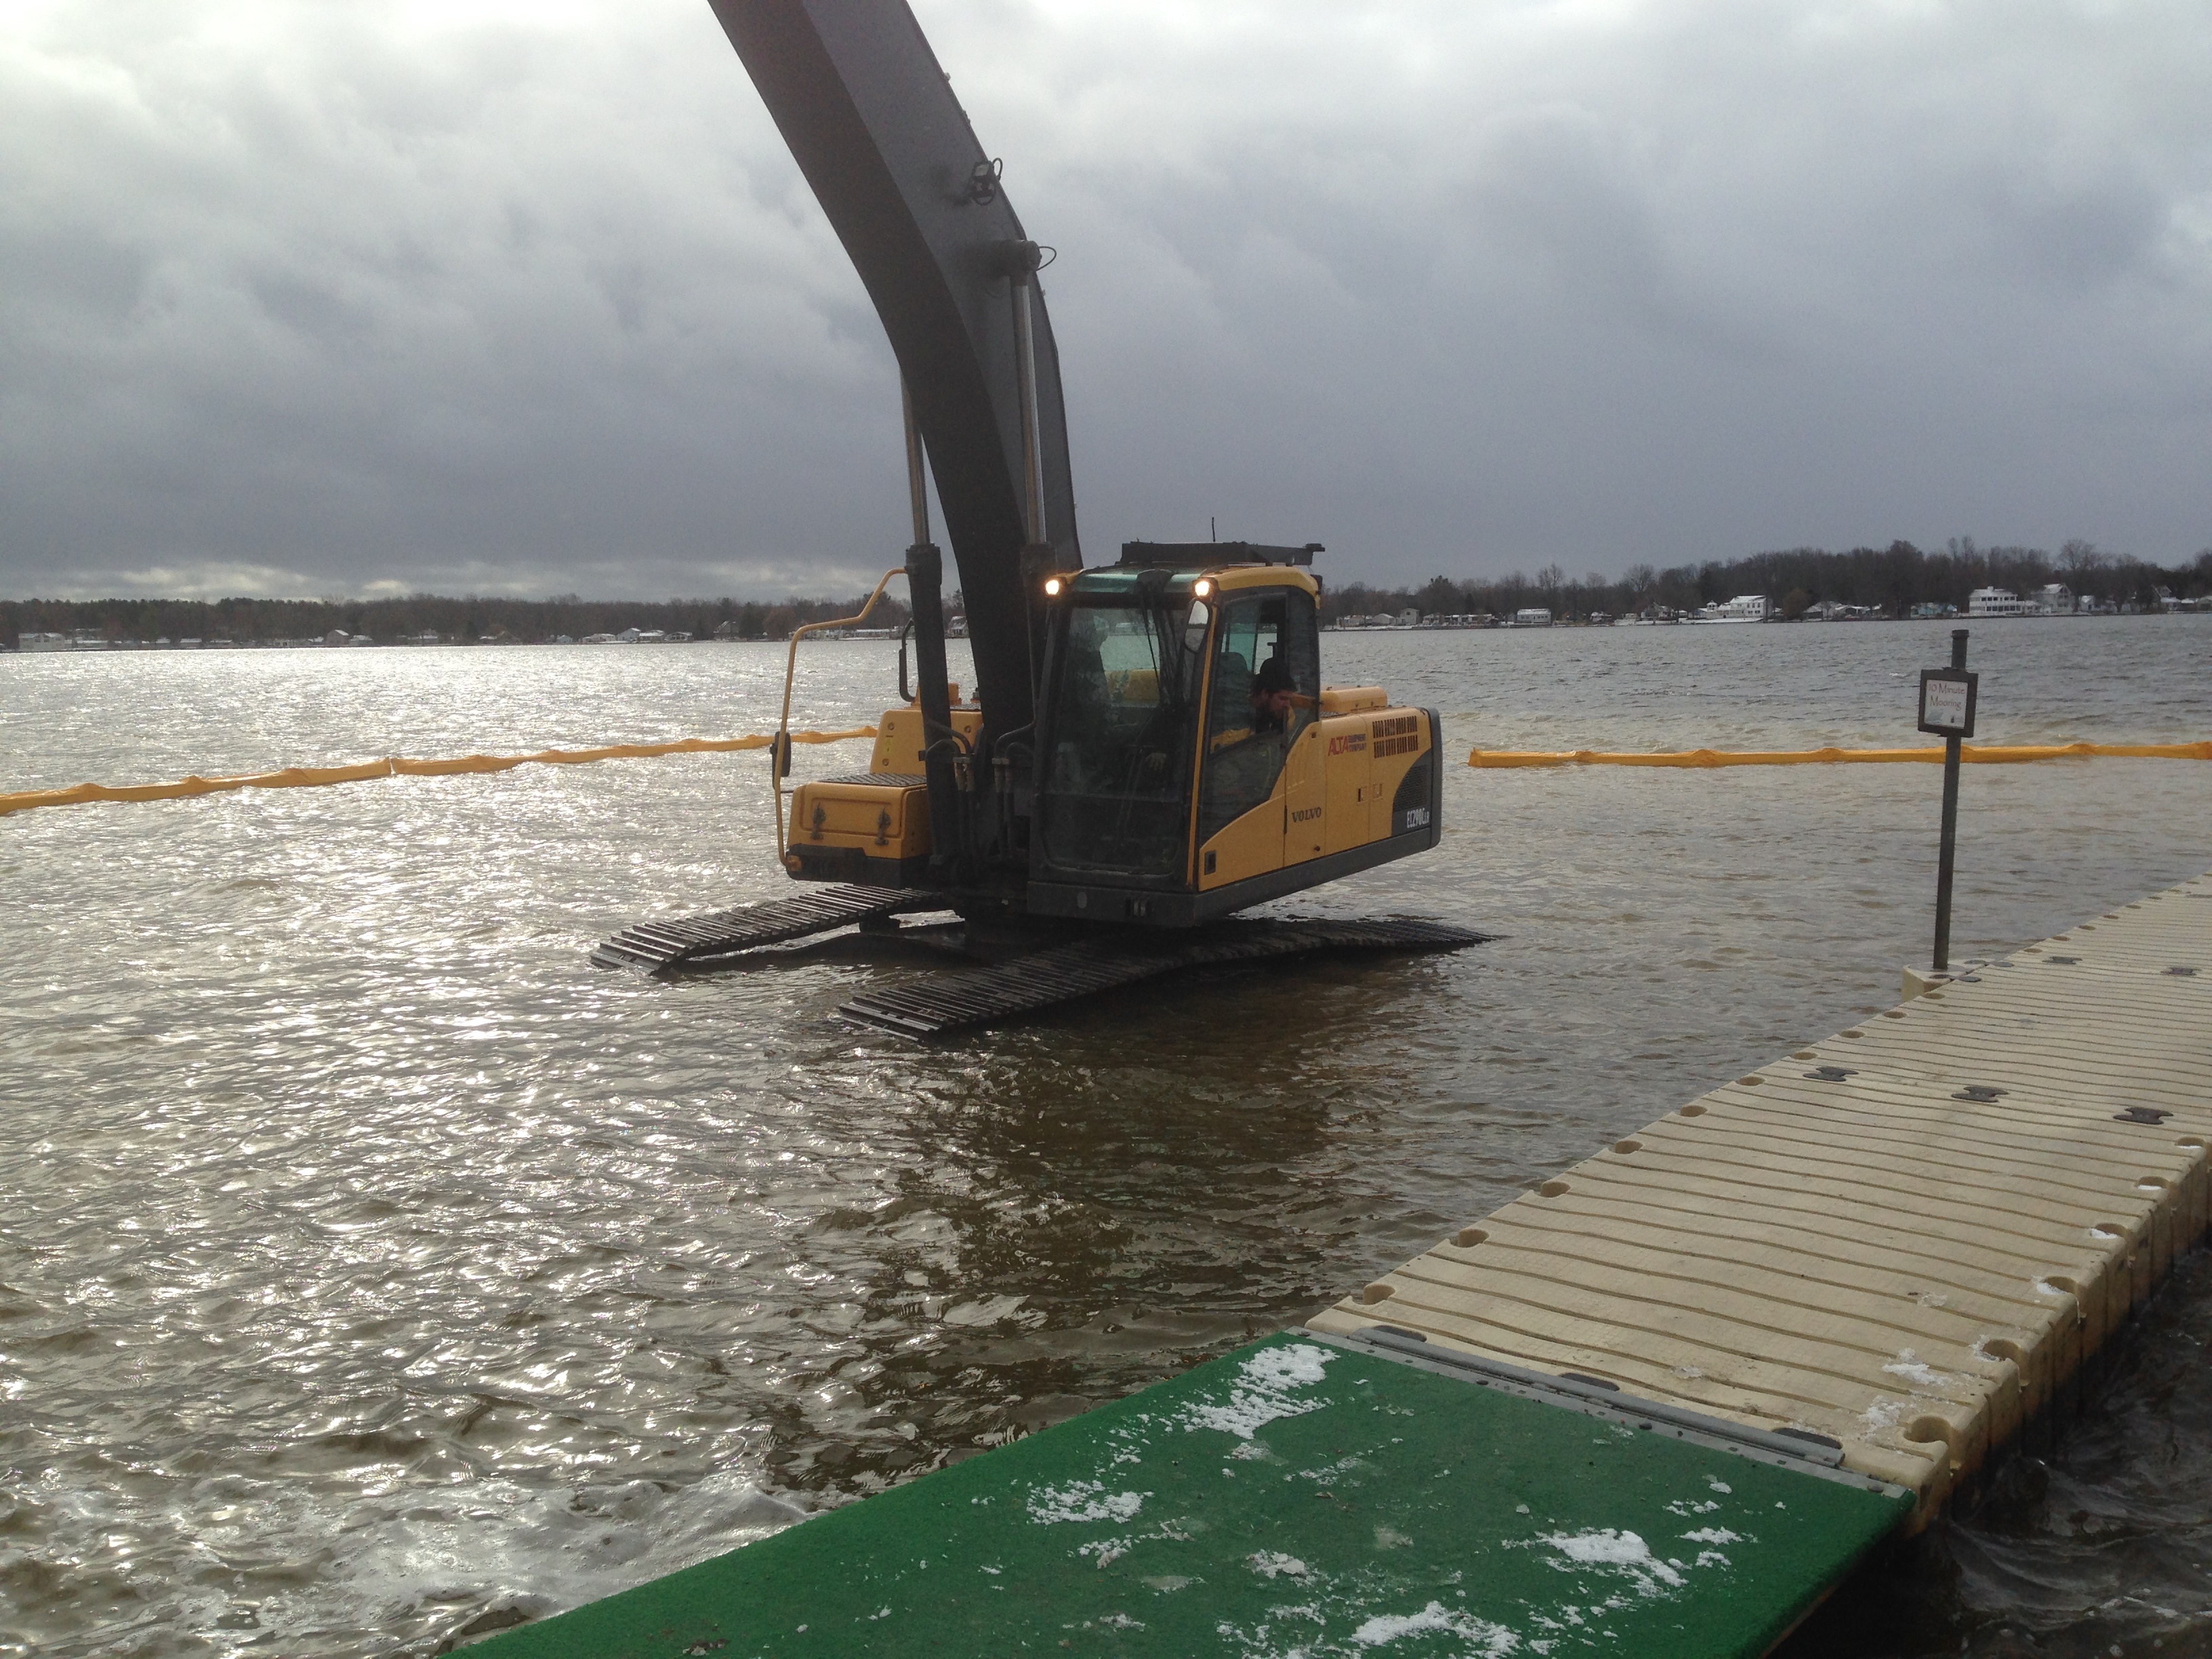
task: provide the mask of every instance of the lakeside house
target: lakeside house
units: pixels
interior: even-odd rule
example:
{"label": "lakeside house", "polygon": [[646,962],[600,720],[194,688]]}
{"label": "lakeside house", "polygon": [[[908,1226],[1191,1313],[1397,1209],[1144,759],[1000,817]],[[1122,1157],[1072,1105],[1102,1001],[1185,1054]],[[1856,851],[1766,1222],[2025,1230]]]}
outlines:
{"label": "lakeside house", "polygon": [[1974,618],[2033,615],[2036,607],[2010,590],[1993,586],[1976,589],[1970,595],[1966,616]]}
{"label": "lakeside house", "polygon": [[1766,594],[1738,595],[1728,601],[1703,607],[1692,620],[1703,623],[1764,623],[1773,614]]}
{"label": "lakeside house", "polygon": [[2062,583],[2049,583],[2032,596],[2024,597],[2008,589],[1993,586],[1975,589],[1970,595],[1966,614],[1970,617],[1993,617],[2029,616],[2063,616],[2076,614],[2078,608],[2075,595]]}

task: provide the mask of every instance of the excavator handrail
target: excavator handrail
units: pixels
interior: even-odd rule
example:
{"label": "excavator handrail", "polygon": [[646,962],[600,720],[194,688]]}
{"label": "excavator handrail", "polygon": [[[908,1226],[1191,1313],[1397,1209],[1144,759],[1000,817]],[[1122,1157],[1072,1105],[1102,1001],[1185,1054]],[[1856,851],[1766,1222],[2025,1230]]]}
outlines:
{"label": "excavator handrail", "polygon": [[859,625],[871,614],[892,579],[909,574],[903,564],[884,572],[859,612],[852,617],[819,621],[794,627],[790,638],[779,725],[770,749],[779,861],[782,862],[788,852],[784,804],[787,795],[783,782],[788,773],[790,757],[789,719],[795,674],[797,646],[804,637],[814,632]]}

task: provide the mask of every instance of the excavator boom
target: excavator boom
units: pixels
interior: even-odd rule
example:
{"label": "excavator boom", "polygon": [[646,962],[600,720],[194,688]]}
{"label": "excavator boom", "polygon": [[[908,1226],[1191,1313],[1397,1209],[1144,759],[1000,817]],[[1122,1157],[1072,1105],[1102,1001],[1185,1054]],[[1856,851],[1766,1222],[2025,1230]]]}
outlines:
{"label": "excavator boom", "polygon": [[1030,725],[1033,715],[1035,635],[1024,550],[1030,544],[1018,285],[1028,281],[1041,538],[1035,561],[1053,570],[1080,568],[1064,410],[1053,331],[1032,273],[1037,254],[905,0],[710,0],[714,9],[868,291],[904,376],[933,473],[964,597],[985,732],[996,736]]}

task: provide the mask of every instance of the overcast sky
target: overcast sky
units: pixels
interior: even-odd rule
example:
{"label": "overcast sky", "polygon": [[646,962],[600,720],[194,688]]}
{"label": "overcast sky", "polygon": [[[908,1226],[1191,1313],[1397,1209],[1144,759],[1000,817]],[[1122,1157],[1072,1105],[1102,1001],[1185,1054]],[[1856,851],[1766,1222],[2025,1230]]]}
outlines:
{"label": "overcast sky", "polygon": [[[1066,375],[1080,526],[1091,563],[1131,537],[1321,540],[1334,581],[1674,563],[1802,544],[2094,542],[2170,562],[2212,544],[2212,5],[1653,0],[915,0],[1030,233],[1060,251],[1047,280]],[[471,591],[643,597],[846,592],[895,560],[907,537],[895,369],[872,311],[703,0],[0,0],[0,597]]]}

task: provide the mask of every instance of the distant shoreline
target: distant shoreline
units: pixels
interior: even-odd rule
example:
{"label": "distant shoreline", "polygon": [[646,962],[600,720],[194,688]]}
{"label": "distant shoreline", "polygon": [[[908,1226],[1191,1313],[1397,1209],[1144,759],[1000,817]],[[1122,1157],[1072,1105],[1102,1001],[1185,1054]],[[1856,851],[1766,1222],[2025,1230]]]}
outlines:
{"label": "distant shoreline", "polygon": [[[1714,621],[1854,620],[1981,619],[1988,597],[2038,611],[2087,605],[2100,615],[2212,608],[2212,547],[2172,568],[2070,542],[2055,555],[2029,547],[1983,548],[1964,537],[1934,552],[1902,542],[1836,552],[1809,547],[1661,569],[1638,563],[1620,576],[1569,577],[1559,566],[1486,580],[1436,577],[1416,588],[1323,580],[1322,623],[1340,630],[1504,627],[1540,617],[1551,626],[1686,623],[1703,613]],[[185,641],[295,648],[366,637],[375,643],[556,643],[632,635],[632,642],[787,638],[796,626],[854,616],[861,599],[586,600],[574,592],[541,599],[420,593],[392,599],[0,600],[0,649],[15,649],[24,636],[60,635],[95,649],[186,647]],[[908,619],[905,606],[887,594],[868,620],[895,630]],[[956,592],[947,608],[957,617],[964,609]]]}
{"label": "distant shoreline", "polygon": [[1681,617],[1664,621],[1562,619],[1547,623],[1431,621],[1368,624],[1340,623],[1325,625],[1322,631],[1334,635],[1608,629],[1624,628],[1729,628],[1764,625],[1800,625],[1935,624],[1980,626],[1995,623],[2117,620],[2177,615],[2212,615],[2212,605],[2185,603],[2154,611],[2131,608],[2113,611],[1999,615],[1993,616],[1849,617],[1826,617],[1809,614],[1796,617],[1735,618]]}
{"label": "distant shoreline", "polygon": [[[574,595],[539,600],[418,594],[402,599],[354,601],[232,598],[212,601],[125,599],[0,601],[0,649],[64,653],[80,650],[282,648],[408,645],[605,643],[685,643],[708,639],[785,639],[799,625],[852,617],[862,608],[862,599],[789,599],[772,603],[722,599],[658,601],[586,600]],[[907,619],[906,606],[886,596],[868,618],[872,625],[895,632]]]}
{"label": "distant shoreline", "polygon": [[[787,643],[788,635],[700,636],[685,632],[630,629],[621,633],[525,640],[511,636],[467,638],[417,635],[384,638],[348,634],[340,637],[137,639],[27,634],[13,645],[0,641],[0,653],[76,655],[187,651],[378,649],[448,649],[478,647],[515,648],[553,647],[605,647]],[[2212,605],[2185,605],[2154,611],[1948,617],[1683,617],[1659,621],[1568,618],[1543,623],[1425,619],[1412,623],[1330,623],[1322,631],[1340,638],[1377,635],[1608,629],[1622,628],[1733,628],[1765,625],[1968,624],[2119,620],[2173,615],[2212,615]],[[898,629],[869,628],[825,631],[806,636],[808,643],[891,641]]]}

